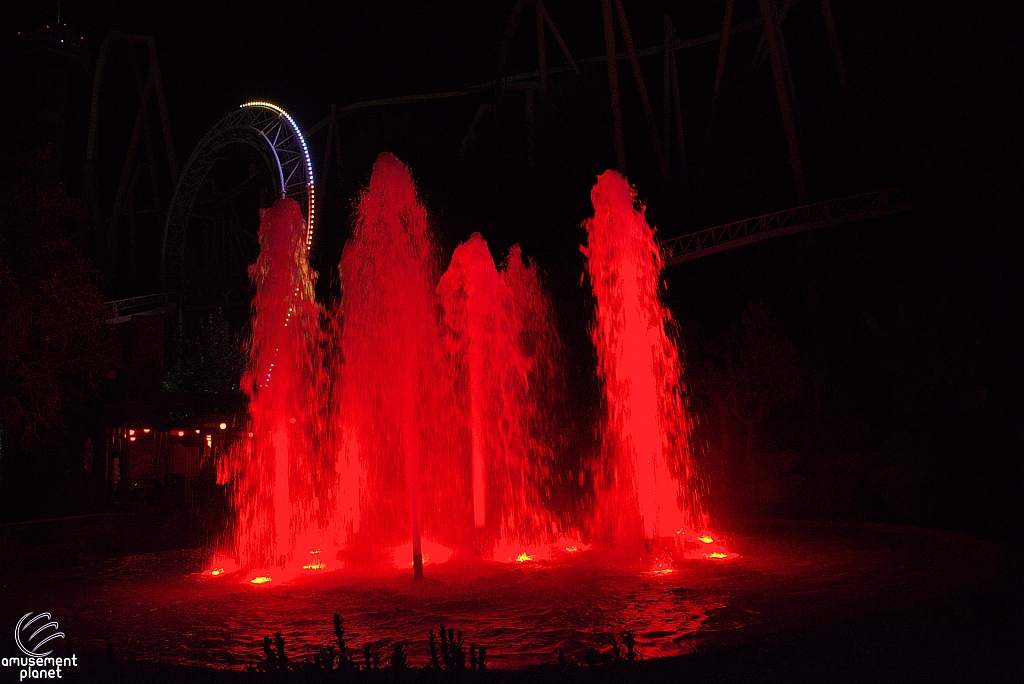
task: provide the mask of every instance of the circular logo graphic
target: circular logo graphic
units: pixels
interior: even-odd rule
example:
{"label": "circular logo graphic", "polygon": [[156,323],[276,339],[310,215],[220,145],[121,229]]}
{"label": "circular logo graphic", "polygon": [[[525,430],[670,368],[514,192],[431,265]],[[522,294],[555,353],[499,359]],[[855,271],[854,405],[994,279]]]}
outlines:
{"label": "circular logo graphic", "polygon": [[50,613],[44,612],[37,614],[30,612],[24,615],[18,622],[15,629],[15,641],[20,650],[26,655],[32,657],[43,657],[53,653],[52,649],[45,652],[39,651],[50,642],[56,639],[65,637],[64,633],[59,631],[59,626],[57,622],[52,620]]}

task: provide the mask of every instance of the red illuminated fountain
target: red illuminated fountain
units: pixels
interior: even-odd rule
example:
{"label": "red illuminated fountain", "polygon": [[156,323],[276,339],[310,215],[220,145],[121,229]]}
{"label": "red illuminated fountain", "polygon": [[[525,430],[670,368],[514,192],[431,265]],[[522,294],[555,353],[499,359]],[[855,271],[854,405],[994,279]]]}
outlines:
{"label": "red illuminated fountain", "polygon": [[708,542],[707,517],[698,500],[688,443],[689,428],[682,400],[680,359],[668,330],[672,320],[658,298],[659,253],[627,182],[613,171],[602,175],[593,192],[595,215],[588,223],[587,265],[598,304],[593,333],[606,400],[602,453],[596,458],[595,514],[592,529],[562,530],[546,502],[557,460],[551,418],[560,395],[557,391],[559,344],[537,269],[514,246],[499,269],[478,232],[457,248],[442,276],[427,217],[407,168],[391,154],[382,154],[360,199],[353,232],[339,263],[342,297],[338,306],[326,313],[315,303],[305,230],[297,203],[281,199],[264,214],[260,232],[261,256],[251,271],[255,286],[251,363],[243,384],[249,395],[253,437],[221,465],[222,481],[231,483],[236,516],[230,553],[253,582],[286,580],[303,570],[338,569],[342,563],[389,565],[392,549],[412,561],[415,578],[421,578],[423,561],[457,553],[498,560],[542,560],[584,548],[581,538],[625,548],[645,542]]}
{"label": "red illuminated fountain", "polygon": [[[234,511],[229,543],[211,566],[203,550],[104,560],[102,571],[44,567],[6,584],[0,617],[16,619],[44,602],[78,643],[100,650],[111,645],[134,657],[197,665],[240,668],[258,657],[253,637],[280,631],[294,660],[322,652],[332,613],[343,615],[350,639],[368,649],[403,639],[418,666],[427,662],[426,634],[443,621],[462,630],[506,668],[552,661],[558,651],[579,659],[630,631],[646,658],[680,654],[741,632],[753,642],[780,629],[826,625],[900,605],[989,581],[998,565],[994,548],[955,534],[872,525],[777,522],[741,535],[744,557],[726,551],[709,532],[690,446],[690,429],[671,317],[659,300],[661,261],[654,234],[624,177],[609,170],[593,189],[594,216],[587,221],[586,267],[597,303],[592,331],[604,400],[598,426],[600,448],[584,457],[595,490],[570,513],[558,507],[557,484],[571,479],[553,418],[561,404],[561,350],[537,268],[514,247],[498,266],[478,233],[456,248],[444,273],[408,168],[388,153],[377,160],[340,261],[341,300],[328,311],[314,301],[315,274],[309,268],[307,230],[296,202],[279,199],[262,217],[259,258],[250,271],[255,288],[250,363],[242,384],[249,397],[250,433],[219,466],[220,481],[229,485]],[[429,562],[429,582],[408,582],[421,574]]]}

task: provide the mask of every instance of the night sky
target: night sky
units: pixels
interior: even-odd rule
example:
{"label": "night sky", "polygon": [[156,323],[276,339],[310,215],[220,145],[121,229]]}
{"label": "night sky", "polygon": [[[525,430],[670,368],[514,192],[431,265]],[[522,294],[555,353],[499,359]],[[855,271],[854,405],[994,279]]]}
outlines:
{"label": "night sky", "polygon": [[[851,86],[848,102],[838,90],[817,3],[796,3],[785,26],[794,77],[798,127],[814,200],[896,185],[908,185],[943,196],[949,188],[964,194],[959,200],[975,207],[1013,199],[1019,186],[1020,137],[1009,123],[1021,109],[1020,59],[1012,47],[1011,25],[994,8],[972,8],[970,12],[922,3],[836,3],[835,12]],[[369,99],[457,89],[493,79],[500,40],[512,3],[202,3],[188,8],[162,3],[64,3],[62,21],[82,36],[93,58],[109,29],[155,37],[180,164],[212,123],[243,101],[258,98],[283,104],[306,129],[326,116],[332,103],[342,106]],[[749,67],[757,31],[733,39],[721,103],[712,120],[709,96],[717,44],[678,53],[693,191],[683,198],[678,186],[663,188],[656,174],[627,62],[620,63],[629,155],[628,173],[649,205],[653,221],[666,236],[791,205],[794,200],[769,70]],[[478,105],[492,99],[489,91],[436,104],[393,107],[343,119],[342,137],[346,139],[348,194],[354,196],[377,152],[389,149],[410,164],[440,221],[455,221],[449,241],[465,239],[471,222],[501,223],[508,204],[525,205],[517,227],[503,225],[502,247],[533,231],[525,225],[545,221],[549,203],[572,203],[573,225],[585,218],[586,191],[594,175],[614,163],[603,63],[584,68],[584,77],[553,88],[576,98],[571,107],[552,95],[551,138],[562,136],[559,124],[578,131],[563,156],[582,158],[573,168],[563,159],[533,175],[541,190],[509,200],[507,179],[493,172],[458,197],[451,186],[479,171],[454,168],[452,159]],[[720,30],[722,9],[717,3],[661,2],[627,7],[638,48],[661,43],[661,16],[668,12],[683,39]],[[600,5],[550,2],[548,9],[577,59],[603,54]],[[18,30],[27,32],[56,21],[56,3],[11,3],[2,20],[5,51],[11,50]],[[532,13],[527,11],[512,44],[509,72],[536,69]],[[135,104],[118,81],[120,61],[112,58],[104,117],[113,123],[121,106],[132,116]],[[660,122],[660,58],[643,60],[656,118]],[[738,1],[734,24],[756,15],[756,2]],[[130,129],[130,117],[121,133],[113,126],[105,146],[116,151]],[[549,35],[549,62],[556,67],[564,62]],[[324,145],[323,130],[310,141],[318,157]],[[509,135],[487,131],[486,121],[480,136],[500,139]],[[581,173],[575,178],[553,178],[568,168]],[[368,118],[390,115],[368,131]],[[479,164],[492,169],[502,163],[489,157]]]}

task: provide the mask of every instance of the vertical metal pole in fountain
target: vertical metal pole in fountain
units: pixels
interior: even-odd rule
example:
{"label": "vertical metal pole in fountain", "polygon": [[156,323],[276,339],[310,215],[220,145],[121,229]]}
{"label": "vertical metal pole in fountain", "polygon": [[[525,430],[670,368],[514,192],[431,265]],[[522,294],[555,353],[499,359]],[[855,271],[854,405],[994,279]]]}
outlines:
{"label": "vertical metal pole in fountain", "polygon": [[411,495],[412,540],[413,550],[414,581],[422,581],[424,578],[419,513],[418,493]]}
{"label": "vertical metal pole in fountain", "polygon": [[414,504],[415,507],[413,515],[413,579],[417,582],[423,582],[423,548],[420,542],[420,508],[418,502]]}
{"label": "vertical metal pole in fountain", "polygon": [[276,546],[273,560],[282,565],[289,551],[289,529],[290,509],[288,475],[289,441],[287,430],[284,424],[278,424],[271,435],[274,451],[275,468],[274,473],[274,505]]}
{"label": "vertical metal pole in fountain", "polygon": [[[405,459],[405,477],[410,506],[410,517],[412,533],[414,581],[422,581],[424,577],[420,524],[419,498],[419,472],[420,450],[418,425],[407,425],[401,425],[403,448]],[[407,409],[405,416],[416,416],[415,406],[410,407],[407,399]]]}
{"label": "vertical metal pole in fountain", "polygon": [[484,400],[484,391],[481,385],[484,368],[484,361],[480,341],[471,337],[469,343],[469,373],[470,395],[471,453],[472,490],[474,514],[474,525],[478,530],[486,526],[486,478],[484,452],[485,447],[481,411],[481,407]]}

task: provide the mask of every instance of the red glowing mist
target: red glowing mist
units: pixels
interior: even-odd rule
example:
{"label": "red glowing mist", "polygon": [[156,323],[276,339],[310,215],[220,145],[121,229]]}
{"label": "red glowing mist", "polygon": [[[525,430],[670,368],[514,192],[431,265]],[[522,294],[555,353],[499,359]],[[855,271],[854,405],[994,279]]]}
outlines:
{"label": "red glowing mist", "polygon": [[605,451],[596,484],[598,503],[596,528],[601,535],[623,543],[677,536],[680,530],[701,531],[707,527],[707,516],[701,508],[689,448],[689,420],[683,404],[682,370],[678,350],[667,332],[672,324],[671,315],[659,300],[659,277],[663,264],[653,231],[646,222],[643,208],[636,208],[635,194],[625,179],[613,170],[602,173],[591,193],[595,216],[584,223],[589,239],[583,251],[597,304],[596,319],[592,334],[598,357],[598,375],[603,380],[606,409],[603,438]]}

